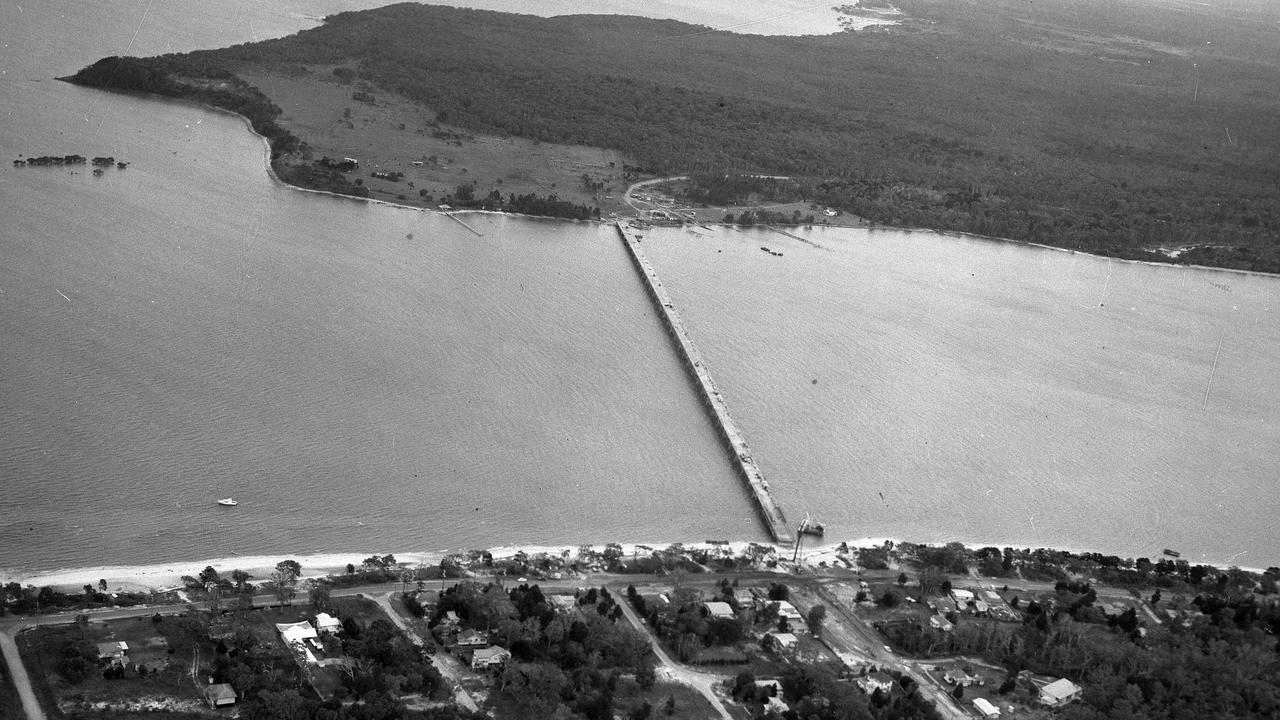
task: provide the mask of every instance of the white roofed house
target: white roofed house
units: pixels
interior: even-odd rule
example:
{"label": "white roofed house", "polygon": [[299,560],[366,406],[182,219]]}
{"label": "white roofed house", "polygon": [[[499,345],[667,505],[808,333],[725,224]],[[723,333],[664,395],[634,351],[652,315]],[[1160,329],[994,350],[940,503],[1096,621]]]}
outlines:
{"label": "white roofed house", "polygon": [[731,606],[727,602],[713,601],[703,603],[703,611],[705,615],[713,619],[732,619],[736,617]]}
{"label": "white roofed house", "polygon": [[475,650],[472,656],[471,663],[472,670],[490,669],[490,668],[503,666],[511,657],[511,653],[504,648],[497,646]]}
{"label": "white roofed house", "polygon": [[1000,717],[1000,710],[994,705],[984,698],[974,698],[973,703],[976,710],[985,718],[991,719]]}
{"label": "white roofed house", "polygon": [[338,634],[341,630],[341,624],[338,619],[324,612],[317,614],[314,622],[316,630],[320,634]]}
{"label": "white roofed house", "polygon": [[880,671],[876,671],[871,673],[864,677],[858,679],[857,683],[864,692],[869,695],[879,690],[883,693],[891,692],[894,684],[894,680],[892,676]]}
{"label": "white roofed house", "polygon": [[316,639],[318,635],[314,627],[304,621],[293,623],[286,623],[276,624],[277,629],[286,644],[304,644],[307,640]]}
{"label": "white roofed house", "polygon": [[793,633],[785,633],[771,632],[765,634],[761,643],[765,649],[780,654],[789,654],[795,652],[798,646],[798,639]]}
{"label": "white roofed house", "polygon": [[1063,678],[1040,687],[1038,700],[1042,704],[1051,707],[1060,707],[1080,697],[1082,693],[1082,688],[1068,679]]}

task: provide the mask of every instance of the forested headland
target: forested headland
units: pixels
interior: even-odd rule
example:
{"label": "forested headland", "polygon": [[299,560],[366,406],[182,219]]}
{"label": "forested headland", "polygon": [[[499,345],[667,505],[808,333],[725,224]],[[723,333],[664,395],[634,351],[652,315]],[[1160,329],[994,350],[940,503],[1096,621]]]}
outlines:
{"label": "forested headland", "polygon": [[[802,177],[814,201],[879,223],[970,232],[1130,258],[1182,261],[1280,273],[1280,134],[1280,99],[1274,92],[1280,29],[1240,1],[1217,8],[1195,9],[1088,2],[1057,8],[1014,2],[905,0],[902,26],[825,36],[775,37],[736,35],[671,21],[615,16],[569,16],[550,18],[411,4],[333,15],[320,27],[285,38],[222,49],[144,59],[106,59],[76,75],[75,82],[194,98],[245,113],[271,142],[278,163],[304,154],[305,143],[276,126],[270,99],[236,83],[237,73],[300,73],[395,93],[432,109],[438,122],[476,132],[619,150],[651,174],[763,173]],[[342,175],[307,170],[341,189]]]}

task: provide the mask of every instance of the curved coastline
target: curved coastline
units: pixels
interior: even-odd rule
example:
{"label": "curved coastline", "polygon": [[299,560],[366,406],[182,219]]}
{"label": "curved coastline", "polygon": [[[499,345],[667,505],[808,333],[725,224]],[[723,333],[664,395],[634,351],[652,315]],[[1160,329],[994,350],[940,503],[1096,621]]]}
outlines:
{"label": "curved coastline", "polygon": [[[178,102],[240,119],[251,134],[258,138],[264,147],[263,160],[267,174],[277,184],[297,191],[444,216],[458,214],[491,214],[511,217],[607,225],[614,219],[585,220],[548,216],[529,215],[504,211],[474,209],[442,210],[374,198],[356,196],[301,186],[284,181],[275,171],[271,161],[271,150],[269,140],[254,128],[250,119],[243,114],[203,102],[194,101],[152,93],[130,93],[122,90],[97,88],[109,92],[124,92],[166,102]],[[1280,274],[1231,268],[1123,258],[1042,243],[935,228],[876,224],[857,226],[812,226],[872,231],[882,230],[913,233],[926,233],[944,237],[971,239],[1049,250],[1118,262],[1156,267],[1189,269],[1267,278],[1280,278]],[[702,224],[719,227],[740,227],[736,223],[708,222]],[[69,78],[54,78],[69,83]]]}

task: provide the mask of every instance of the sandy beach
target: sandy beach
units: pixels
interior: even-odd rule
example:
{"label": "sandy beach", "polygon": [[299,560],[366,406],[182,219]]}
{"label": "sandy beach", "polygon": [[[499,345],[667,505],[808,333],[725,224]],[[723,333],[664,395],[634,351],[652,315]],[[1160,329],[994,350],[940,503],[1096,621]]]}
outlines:
{"label": "sandy beach", "polygon": [[[157,592],[183,587],[182,576],[196,576],[206,567],[212,567],[223,576],[237,569],[249,572],[253,583],[266,581],[279,561],[289,559],[296,560],[302,567],[302,580],[346,573],[347,564],[359,566],[365,558],[386,553],[365,552],[282,556],[237,556],[136,566],[118,565],[61,569],[23,575],[0,570],[0,583],[12,582],[39,587],[49,586],[62,591],[79,591],[85,584],[96,585],[105,578],[110,592]],[[522,551],[530,555],[542,554],[578,556],[579,546],[500,546],[487,550],[496,558],[509,558]],[[398,552],[393,554],[402,567],[412,568],[418,565],[437,566],[445,553],[437,552]],[[801,556],[808,562],[833,561],[838,543],[806,547]],[[625,556],[670,547],[671,542],[619,543]],[[881,546],[887,538],[864,538],[847,543],[854,547]],[[751,542],[741,541],[727,545],[735,555],[743,553]],[[789,559],[792,549],[761,543],[777,549],[779,555]],[[722,547],[705,543],[683,544],[688,549]],[[604,545],[593,545],[592,549],[598,552],[604,549]]]}

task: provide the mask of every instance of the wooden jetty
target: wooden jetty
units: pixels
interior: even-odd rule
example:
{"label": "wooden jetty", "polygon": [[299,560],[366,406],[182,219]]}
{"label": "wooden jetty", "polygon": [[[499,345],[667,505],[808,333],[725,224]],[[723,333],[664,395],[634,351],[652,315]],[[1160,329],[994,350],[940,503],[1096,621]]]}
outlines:
{"label": "wooden jetty", "polygon": [[640,247],[639,233],[617,221],[616,227],[650,297],[675,344],[677,353],[694,381],[700,397],[730,454],[735,468],[751,494],[766,526],[776,543],[791,544],[795,537],[782,512],[770,495],[768,484],[753,457],[744,437],[729,413],[726,402],[718,390],[700,354],[692,342],[665,289]]}

